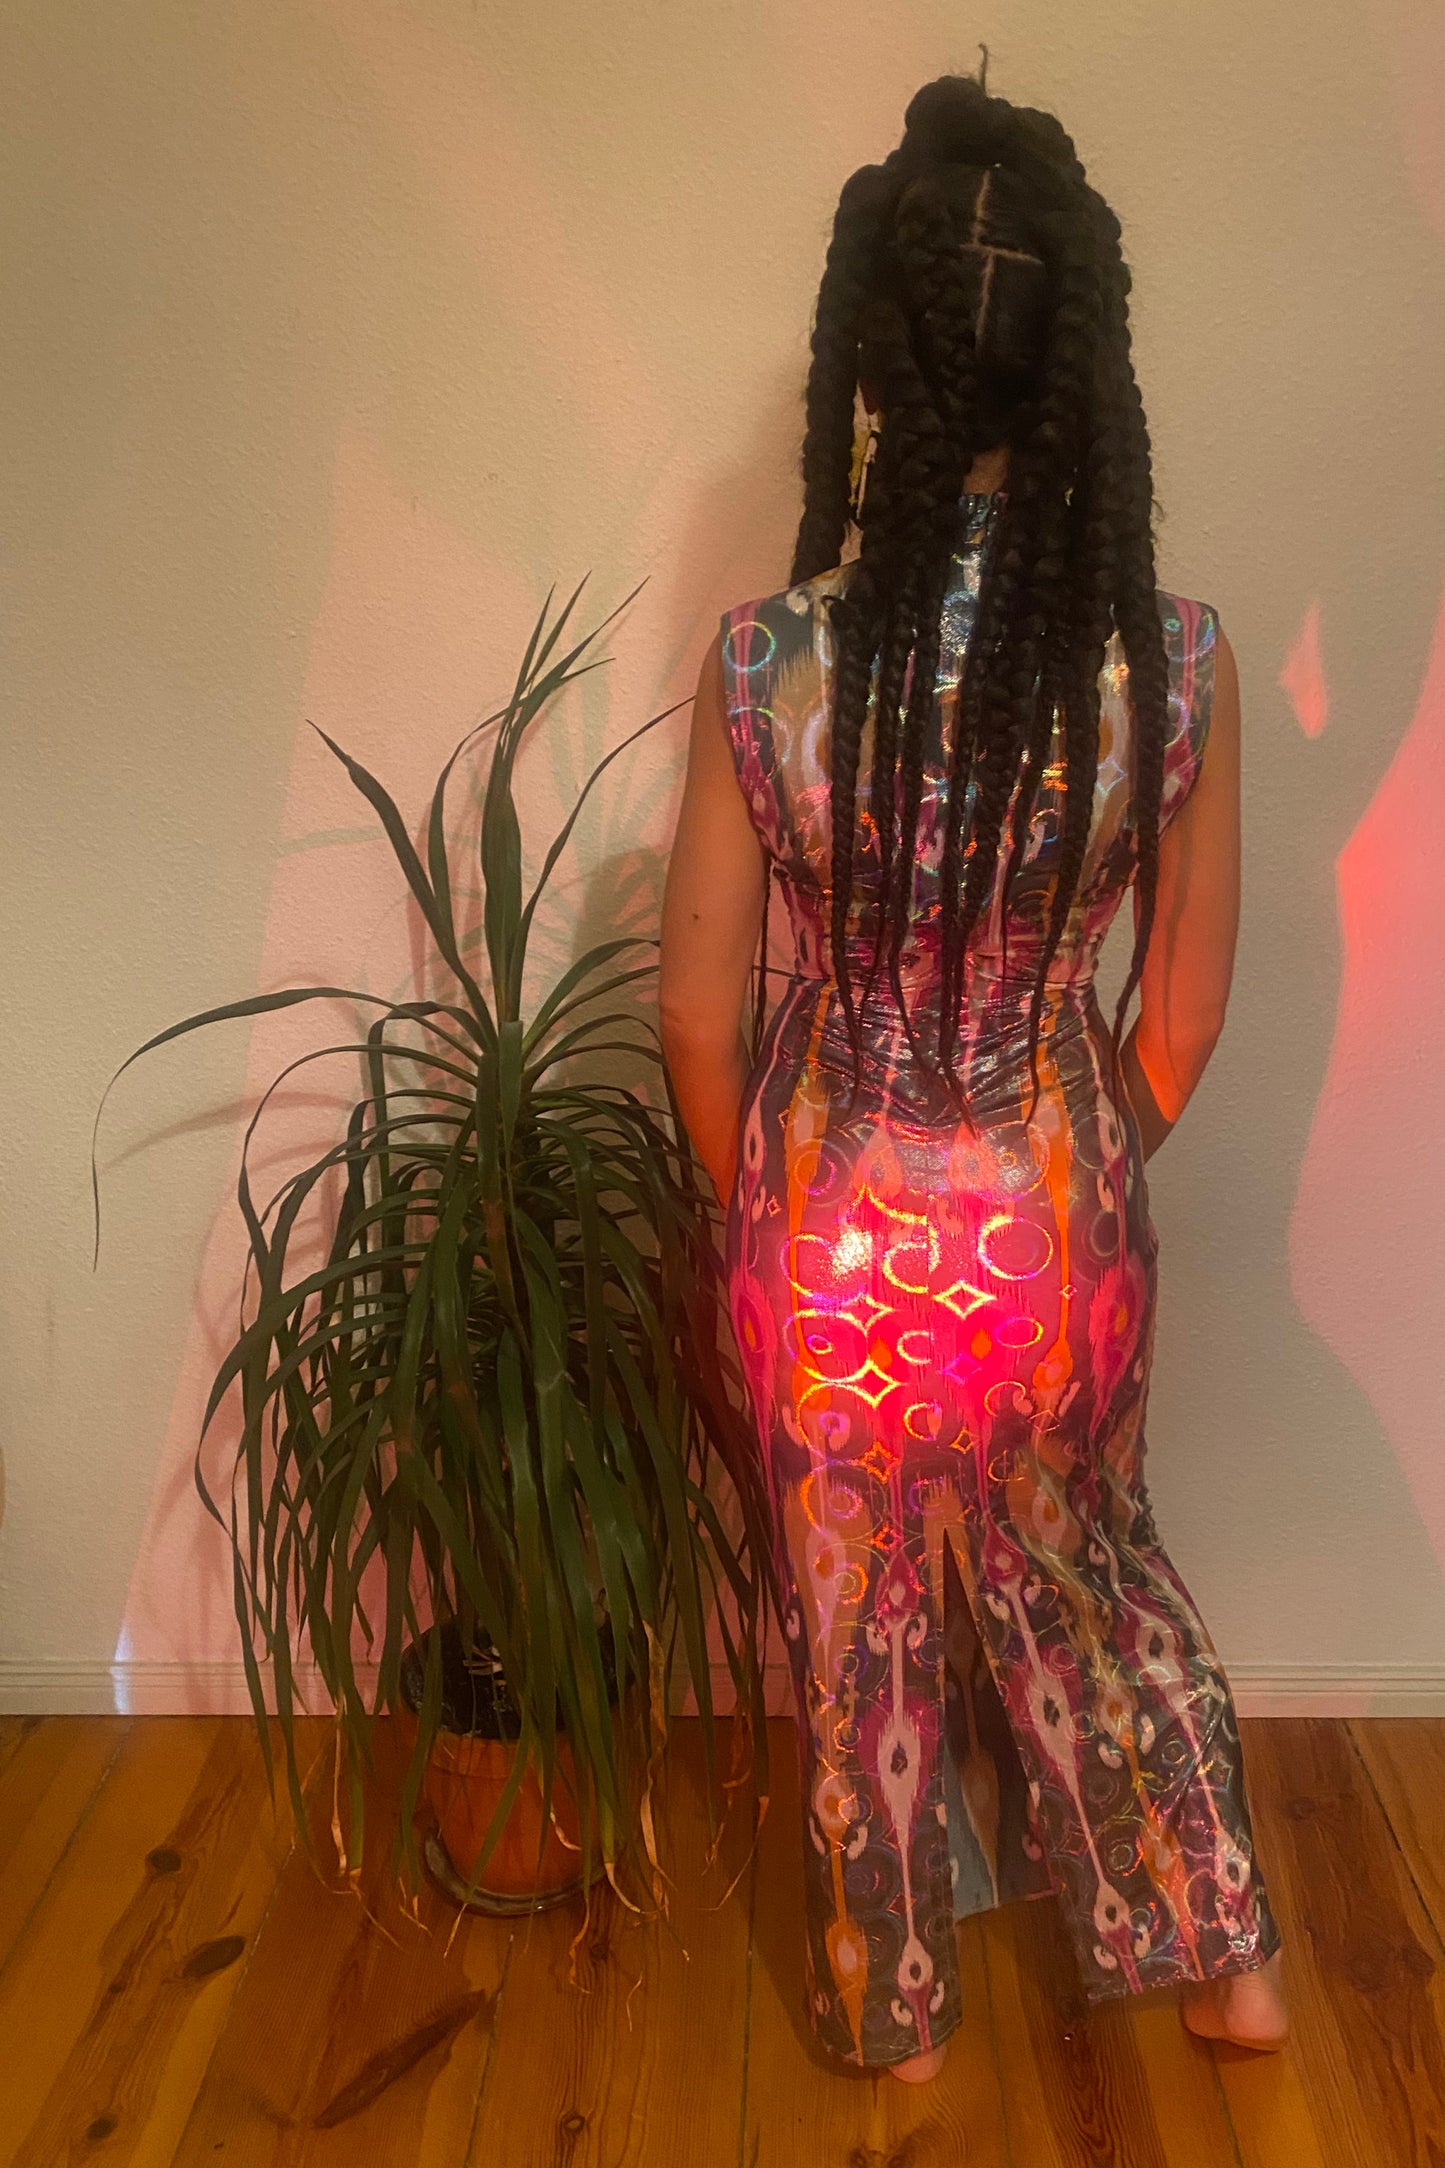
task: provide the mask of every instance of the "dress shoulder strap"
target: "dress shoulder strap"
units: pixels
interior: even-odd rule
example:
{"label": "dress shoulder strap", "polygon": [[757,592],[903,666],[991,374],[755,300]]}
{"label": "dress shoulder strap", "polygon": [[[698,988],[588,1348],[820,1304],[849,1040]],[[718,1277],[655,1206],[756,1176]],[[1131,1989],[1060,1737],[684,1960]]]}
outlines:
{"label": "dress shoulder strap", "polygon": [[782,809],[776,789],[776,754],[771,727],[772,662],[777,640],[768,622],[769,600],[742,602],[723,612],[720,621],[720,647],[726,716],[735,769],[757,833],[772,856],[782,855]]}
{"label": "dress shoulder strap", "polygon": [[1159,598],[1169,669],[1169,733],[1166,743],[1160,814],[1161,832],[1175,816],[1189,796],[1199,772],[1207,738],[1213,703],[1218,612],[1208,603],[1161,592]]}
{"label": "dress shoulder strap", "polygon": [[816,817],[813,765],[817,754],[815,725],[826,700],[825,665],[819,636],[821,599],[833,589],[831,574],[765,597],[738,604],[721,614],[720,645],[727,720],[736,771],[757,832],[773,859],[802,873],[807,851],[799,831]]}

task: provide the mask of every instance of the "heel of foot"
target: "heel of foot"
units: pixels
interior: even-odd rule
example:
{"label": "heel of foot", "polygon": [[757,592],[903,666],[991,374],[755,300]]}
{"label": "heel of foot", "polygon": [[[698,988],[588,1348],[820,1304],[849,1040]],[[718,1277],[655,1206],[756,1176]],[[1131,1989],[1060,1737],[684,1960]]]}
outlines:
{"label": "heel of foot", "polygon": [[929,2082],[941,2072],[946,2056],[946,2043],[925,2053],[888,2066],[892,2075],[904,2083],[920,2083]]}
{"label": "heel of foot", "polygon": [[[1184,2000],[1181,2013],[1184,2027],[1203,2039],[1220,2041],[1260,2052],[1275,2052],[1287,2044],[1289,2033],[1288,2018],[1273,1983],[1278,1967],[1271,1966],[1268,1982],[1257,1973],[1225,1976],[1197,1984]],[[1230,1992],[1235,1980],[1241,1982],[1243,2000]]]}

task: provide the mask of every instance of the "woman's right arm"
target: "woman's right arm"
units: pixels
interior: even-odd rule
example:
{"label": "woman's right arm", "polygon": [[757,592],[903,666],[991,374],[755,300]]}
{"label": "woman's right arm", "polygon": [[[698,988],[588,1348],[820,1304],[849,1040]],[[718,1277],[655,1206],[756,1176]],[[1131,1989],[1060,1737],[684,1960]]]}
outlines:
{"label": "woman's right arm", "polygon": [[[1204,750],[1189,794],[1161,837],[1155,918],[1140,983],[1140,1012],[1121,1049],[1125,1083],[1137,1117],[1146,1160],[1170,1132],[1199,1082],[1223,1026],[1232,977],[1240,908],[1240,695],[1235,658],[1222,629],[1216,628],[1213,700]],[[1136,884],[1133,908],[1137,927],[1141,910]]]}

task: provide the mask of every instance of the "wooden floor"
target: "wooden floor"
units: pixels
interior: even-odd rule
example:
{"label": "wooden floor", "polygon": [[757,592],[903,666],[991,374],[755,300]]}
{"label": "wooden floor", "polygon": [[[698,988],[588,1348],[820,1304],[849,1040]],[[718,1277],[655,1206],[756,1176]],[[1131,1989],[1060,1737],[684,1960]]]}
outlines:
{"label": "wooden floor", "polygon": [[[1423,1720],[1246,1722],[1244,1751],[1259,1840],[1284,1938],[1296,2041],[1278,2057],[1211,2049],[1182,2031],[1173,1997],[1159,1992],[1085,2014],[1048,1900],[1013,1905],[963,1930],[967,2018],[937,2084],[916,2090],[817,2060],[803,2032],[798,1808],[788,1724],[778,1726],[775,1797],[751,1862],[742,1828],[714,1871],[701,1875],[700,1756],[694,1727],[682,1725],[667,1781],[679,1872],[675,1932],[634,1923],[610,1895],[598,1904],[573,1988],[566,1984],[567,1947],[581,1914],[546,1914],[514,1927],[457,1916],[430,1897],[415,1922],[375,1884],[358,1896],[331,1891],[271,1815],[252,1732],[238,1719],[0,1720],[0,2163],[25,2168],[73,2163],[468,2168],[990,2168],[1439,2168],[1445,2157],[1445,1724]],[[313,1737],[319,1827],[331,1816],[323,1728]]]}

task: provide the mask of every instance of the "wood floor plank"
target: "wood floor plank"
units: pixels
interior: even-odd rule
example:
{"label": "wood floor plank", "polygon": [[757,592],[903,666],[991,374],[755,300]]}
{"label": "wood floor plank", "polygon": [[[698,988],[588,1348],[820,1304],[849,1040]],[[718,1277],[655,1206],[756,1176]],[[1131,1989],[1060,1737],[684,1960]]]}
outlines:
{"label": "wood floor plank", "polygon": [[14,2168],[45,2168],[91,2155],[103,2142],[107,2162],[138,2168],[168,2165],[289,1843],[289,1825],[269,1813],[259,1746],[247,1720],[174,1718],[130,1726],[105,1784],[20,1937],[0,1982],[0,2041],[23,2044],[0,2091],[0,2155]]}
{"label": "wood floor plank", "polygon": [[5,1965],[30,1914],[42,1896],[80,1822],[102,1784],[128,1728],[128,1719],[103,1717],[6,1719],[0,1735],[0,1969]]}
{"label": "wood floor plank", "polygon": [[1276,2168],[1283,2160],[1334,2168],[1436,2168],[1445,2157],[1445,1982],[1438,1940],[1340,1720],[1280,1718],[1242,1727],[1258,1849],[1284,1940],[1284,1983],[1291,2010],[1293,2041],[1280,2055],[1258,2056],[1225,2048],[1214,2051],[1245,2168]]}
{"label": "wood floor plank", "polygon": [[1365,1766],[1401,1852],[1438,1935],[1445,1940],[1445,1721],[1416,1718],[1382,1719],[1350,1719],[1346,1728]]}
{"label": "wood floor plank", "polygon": [[[359,1892],[326,1878],[299,1845],[288,1860],[175,2155],[175,2168],[197,2168],[223,2157],[227,2168],[412,2168],[463,2168],[512,1930],[507,1925],[458,1913],[430,1887],[418,1898],[415,1918],[406,1910],[390,1876],[385,1842],[371,1850]],[[367,1800],[369,1829],[379,1830],[400,1790],[404,1751],[392,1725],[378,1726],[377,1778]],[[326,1862],[333,1787],[324,1769],[312,1789],[316,1860]]]}
{"label": "wood floor plank", "polygon": [[[746,2037],[748,1918],[752,1874],[747,1811],[734,1810],[715,1867],[703,1872],[707,1840],[701,1731],[695,1719],[676,1723],[665,1783],[663,1859],[674,1881],[672,1925],[631,1917],[606,1886],[593,1894],[593,1922],[577,1951],[575,1987],[569,1983],[570,1946],[583,1919],[580,1903],[537,1915],[517,1932],[476,2130],[470,2168],[502,2163],[553,2168],[735,2168]],[[729,1726],[720,1725],[720,1758],[727,1766]]]}
{"label": "wood floor plank", "polygon": [[1230,2124],[1208,2050],[1183,2030],[1174,1993],[1158,1991],[1089,2007],[1053,1900],[1040,1897],[1000,1908],[982,1920],[1008,2138],[1013,2160],[1030,2168],[1075,2168],[1108,2160],[1112,2168],[1238,2168]]}
{"label": "wood floor plank", "polygon": [[[1169,2168],[1238,2168],[1238,2149],[1230,2112],[1209,2047],[1182,2025],[1179,1991],[1142,1994],[1114,2012],[1100,2013],[1106,2023],[1127,2023],[1148,2090],[1154,2120]],[[1306,2160],[1281,2154],[1276,2168],[1306,2168]]]}
{"label": "wood floor plank", "polygon": [[[541,1915],[527,1930],[466,1918],[429,1893],[415,1922],[397,1905],[378,1857],[361,1898],[329,1890],[271,1819],[253,1733],[240,1719],[43,1720],[0,1725],[0,2153],[9,2168],[100,2158],[132,2168],[355,2168],[494,2168],[903,2168],[1323,2168],[1437,2168],[1445,2158],[1445,1954],[1439,1929],[1445,1878],[1445,1726],[1416,1721],[1252,1720],[1243,1729],[1259,1851],[1284,1934],[1295,2039],[1283,2055],[1260,2056],[1196,2041],[1179,2023],[1177,1997],[1161,1992],[1087,2009],[1049,1900],[1011,1905],[961,1931],[967,2008],[941,2079],[922,2089],[855,2072],[815,2050],[803,2007],[801,1833],[792,1722],[773,1725],[774,1796],[755,1860],[725,1906],[710,1912],[746,1854],[745,1829],[704,1882],[698,1728],[681,1721],[668,1780],[680,1940],[633,1923],[609,1895],[579,1956],[580,1994],[564,1979],[578,1912]],[[330,1820],[329,1756],[313,1790],[318,1829]]]}
{"label": "wood floor plank", "polygon": [[982,1943],[975,1923],[967,1923],[959,1936],[965,2021],[954,2032],[941,2076],[923,2087],[905,2085],[886,2072],[864,2073],[818,2049],[809,2028],[805,2004],[802,1828],[796,1752],[791,1720],[773,1725],[773,1799],[760,1841],[753,1924],[748,2062],[742,2162],[751,2168],[881,2168],[889,2162],[910,2168],[1003,2168],[1008,2163]]}
{"label": "wood floor plank", "polygon": [[10,1760],[24,1745],[28,1739],[47,1719],[29,1715],[5,1714],[0,1716],[0,1777]]}

